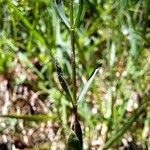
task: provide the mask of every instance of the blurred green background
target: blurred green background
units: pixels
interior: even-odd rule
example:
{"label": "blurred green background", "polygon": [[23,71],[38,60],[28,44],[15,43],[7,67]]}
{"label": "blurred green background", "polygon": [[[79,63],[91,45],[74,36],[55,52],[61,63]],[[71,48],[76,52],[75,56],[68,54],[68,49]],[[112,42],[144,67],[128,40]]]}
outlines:
{"label": "blurred green background", "polygon": [[[150,107],[149,103],[150,97],[150,0],[92,0],[85,0],[82,16],[82,20],[79,27],[76,31],[75,39],[76,49],[77,77],[77,81],[78,91],[80,91],[95,69],[100,68],[89,90],[83,100],[79,103],[78,110],[83,131],[84,149],[98,150],[106,148],[115,149],[130,149],[139,150],[143,149],[147,150],[150,146]],[[0,118],[0,144],[8,143],[19,149],[65,149],[65,145],[67,137],[66,129],[70,127],[72,109],[70,104],[66,99],[65,95],[59,83],[55,67],[55,58],[57,57],[63,69],[64,75],[70,88],[71,88],[71,65],[70,36],[68,31],[54,9],[54,1],[50,0],[0,0],[0,114],[7,114],[29,115],[38,114],[48,114],[53,117],[48,122],[23,120],[17,119],[5,118]],[[69,5],[69,0],[64,0],[64,8],[68,17],[69,13],[68,7]],[[74,14],[76,15],[76,10],[79,1],[75,1],[75,5]]]}

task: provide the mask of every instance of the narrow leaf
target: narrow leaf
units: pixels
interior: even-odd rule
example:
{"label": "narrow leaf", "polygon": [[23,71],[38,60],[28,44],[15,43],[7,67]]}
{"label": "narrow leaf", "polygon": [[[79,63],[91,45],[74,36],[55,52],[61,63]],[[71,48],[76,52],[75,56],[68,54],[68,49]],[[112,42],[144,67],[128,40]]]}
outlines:
{"label": "narrow leaf", "polygon": [[83,9],[83,0],[79,0],[79,6],[77,16],[75,20],[75,25],[73,26],[77,27],[79,25],[82,13]]}
{"label": "narrow leaf", "polygon": [[73,102],[69,89],[67,84],[63,76],[62,70],[57,60],[56,61],[56,67],[59,81],[67,96],[71,103],[73,104]]}
{"label": "narrow leaf", "polygon": [[128,129],[130,129],[131,125],[137,120],[143,111],[143,110],[146,106],[146,104],[144,104],[140,106],[132,115],[128,120],[119,131],[119,129],[117,129],[117,132],[113,135],[111,137],[106,143],[104,147],[104,150],[108,149],[109,148],[117,141],[121,138]]}
{"label": "narrow leaf", "polygon": [[55,5],[54,6],[54,7],[57,12],[59,16],[67,27],[68,29],[69,27],[69,23],[68,18],[67,18],[63,9],[63,4],[61,0],[57,0]]}
{"label": "narrow leaf", "polygon": [[83,101],[83,98],[87,92],[91,85],[93,81],[95,76],[97,73],[99,69],[98,67],[94,72],[89,79],[85,84],[83,87],[83,88],[80,93],[78,99],[78,104],[82,99]]}
{"label": "narrow leaf", "polygon": [[12,7],[13,10],[16,18],[17,17],[18,17],[28,29],[33,31],[33,34],[36,39],[42,44],[45,44],[46,43],[44,38],[43,37],[38,31],[34,29],[32,25],[26,17],[22,15],[22,14],[18,8],[11,2],[13,1],[8,0],[8,3],[11,9]]}
{"label": "narrow leaf", "polygon": [[20,115],[8,114],[6,115],[0,115],[1,118],[8,118],[21,119],[31,121],[47,121],[52,119],[53,117],[49,115]]}

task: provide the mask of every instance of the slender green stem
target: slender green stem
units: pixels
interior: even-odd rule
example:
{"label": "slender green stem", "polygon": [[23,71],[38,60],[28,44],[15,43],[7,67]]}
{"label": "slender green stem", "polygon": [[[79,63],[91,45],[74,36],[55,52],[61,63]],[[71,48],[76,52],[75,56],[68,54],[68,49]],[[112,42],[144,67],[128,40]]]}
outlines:
{"label": "slender green stem", "polygon": [[73,111],[75,119],[73,123],[73,129],[75,132],[79,140],[80,144],[80,150],[84,149],[82,148],[83,146],[82,131],[79,121],[77,110],[77,100],[76,95],[77,91],[76,78],[76,62],[75,47],[75,31],[74,24],[73,9],[73,0],[71,0],[70,5],[70,30],[71,42],[72,58],[72,77],[73,93]]}
{"label": "slender green stem", "polygon": [[72,58],[72,76],[73,90],[73,97],[74,107],[76,107],[77,100],[76,99],[77,88],[76,81],[76,63],[75,48],[75,44],[74,31],[75,33],[74,28],[74,21],[73,6],[73,0],[71,0],[70,5],[70,29],[71,43]]}

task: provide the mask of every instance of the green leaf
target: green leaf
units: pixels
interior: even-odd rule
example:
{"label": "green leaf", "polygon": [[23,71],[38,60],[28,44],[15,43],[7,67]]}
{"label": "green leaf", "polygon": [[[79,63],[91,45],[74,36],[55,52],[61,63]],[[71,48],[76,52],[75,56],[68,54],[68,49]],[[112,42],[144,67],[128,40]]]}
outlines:
{"label": "green leaf", "polygon": [[49,115],[43,115],[45,114],[41,115],[20,115],[8,114],[6,115],[0,115],[1,118],[8,118],[21,119],[31,121],[40,121],[38,122],[43,121],[47,121],[53,119],[51,118],[55,118]]}
{"label": "green leaf", "polygon": [[44,38],[43,37],[38,31],[34,29],[32,25],[26,17],[22,15],[22,14],[18,8],[11,2],[13,1],[8,0],[8,3],[11,9],[13,9],[14,13],[15,18],[16,17],[18,17],[18,19],[20,19],[27,28],[33,32],[33,36],[42,44],[45,44],[46,43]]}
{"label": "green leaf", "polygon": [[55,3],[54,7],[57,12],[59,16],[62,20],[66,26],[68,29],[69,27],[69,23],[68,18],[67,18],[63,9],[63,5],[61,0],[57,0],[56,5]]}
{"label": "green leaf", "polygon": [[83,0],[79,0],[79,6],[77,16],[75,20],[75,24],[74,27],[77,27],[79,24],[81,20],[80,21],[83,9]]}
{"label": "green leaf", "polygon": [[140,106],[132,115],[128,120],[123,126],[120,130],[118,128],[115,134],[111,136],[111,137],[106,143],[104,147],[105,150],[109,148],[117,141],[121,138],[128,129],[130,129],[131,125],[137,120],[143,111],[143,109],[148,105],[144,104]]}
{"label": "green leaf", "polygon": [[91,85],[93,81],[95,76],[97,73],[99,69],[98,67],[94,72],[89,79],[85,84],[83,87],[83,88],[80,93],[78,99],[78,103],[82,101],[80,100],[83,100],[83,98],[87,92]]}
{"label": "green leaf", "polygon": [[68,86],[63,76],[62,70],[57,60],[56,61],[56,67],[59,81],[67,96],[71,103],[74,104],[72,98],[72,97],[69,90]]}

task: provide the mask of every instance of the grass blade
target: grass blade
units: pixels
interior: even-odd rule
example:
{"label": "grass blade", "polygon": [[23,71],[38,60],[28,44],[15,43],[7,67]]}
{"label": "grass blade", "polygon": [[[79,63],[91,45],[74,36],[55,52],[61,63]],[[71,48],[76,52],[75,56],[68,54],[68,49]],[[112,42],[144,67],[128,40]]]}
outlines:
{"label": "grass blade", "polygon": [[83,9],[83,0],[79,0],[79,6],[77,16],[75,20],[75,25],[73,26],[77,27],[79,25],[82,13]]}
{"label": "grass blade", "polygon": [[45,114],[41,115],[20,115],[8,114],[6,115],[0,115],[0,118],[8,118],[21,119],[31,121],[40,121],[38,122],[43,121],[47,121],[52,119],[53,117],[49,115],[43,115]]}
{"label": "grass blade", "polygon": [[123,128],[118,131],[113,135],[112,136],[106,143],[104,147],[104,150],[105,150],[111,147],[115,142],[119,140],[128,129],[130,129],[131,125],[137,120],[143,111],[144,107],[145,109],[146,104],[144,104],[140,106],[133,114],[128,120],[124,126],[123,124]]}
{"label": "grass blade", "polygon": [[95,76],[97,73],[99,69],[98,67],[94,72],[89,79],[85,84],[79,95],[78,99],[78,103],[82,100],[84,96],[90,87],[93,81]]}
{"label": "grass blade", "polygon": [[63,5],[61,1],[59,0],[57,0],[56,5],[55,3],[54,7],[57,12],[59,16],[62,20],[66,26],[68,29],[69,27],[69,23],[68,18],[67,18],[63,9]]}
{"label": "grass blade", "polygon": [[23,16],[18,8],[9,0],[8,1],[9,6],[13,9],[15,13],[14,13],[16,16],[17,17],[21,20],[28,29],[33,31],[33,34],[35,38],[39,41],[40,41],[41,44],[45,44],[46,43],[45,40],[41,34],[34,29],[32,25],[25,16]]}

